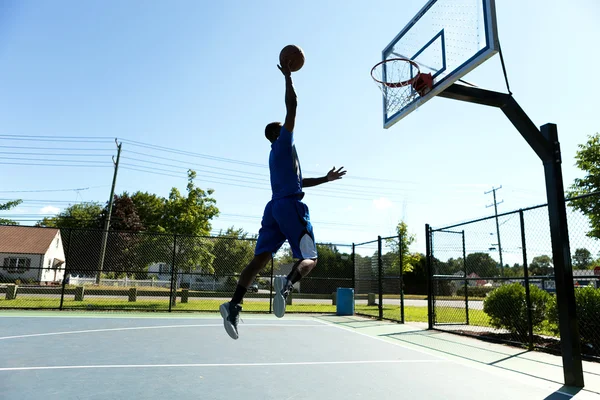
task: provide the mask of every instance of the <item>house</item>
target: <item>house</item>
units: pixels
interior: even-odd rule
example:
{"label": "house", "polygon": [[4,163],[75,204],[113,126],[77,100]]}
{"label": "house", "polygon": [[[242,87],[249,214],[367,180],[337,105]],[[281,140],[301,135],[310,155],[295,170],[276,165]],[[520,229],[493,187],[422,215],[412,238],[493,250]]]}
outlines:
{"label": "house", "polygon": [[13,282],[19,280],[25,283],[33,283],[48,284],[62,282],[66,265],[63,244],[59,229],[51,228],[43,228],[20,226],[0,226],[0,279],[5,282]]}

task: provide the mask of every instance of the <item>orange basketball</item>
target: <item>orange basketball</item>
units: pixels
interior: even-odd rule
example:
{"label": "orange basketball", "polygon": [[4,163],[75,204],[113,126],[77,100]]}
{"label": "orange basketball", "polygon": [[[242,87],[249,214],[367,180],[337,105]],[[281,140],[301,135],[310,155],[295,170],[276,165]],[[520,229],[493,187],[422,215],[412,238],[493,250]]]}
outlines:
{"label": "orange basketball", "polygon": [[281,50],[279,58],[281,67],[282,66],[289,64],[291,72],[295,72],[301,69],[304,64],[305,58],[303,50],[299,46],[293,45],[287,45]]}

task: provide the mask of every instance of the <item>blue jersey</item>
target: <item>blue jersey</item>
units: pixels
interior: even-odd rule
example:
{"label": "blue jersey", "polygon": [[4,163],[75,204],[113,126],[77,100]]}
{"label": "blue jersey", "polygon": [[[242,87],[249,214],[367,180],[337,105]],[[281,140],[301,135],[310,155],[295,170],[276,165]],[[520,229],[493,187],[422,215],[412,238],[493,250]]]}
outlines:
{"label": "blue jersey", "polygon": [[272,193],[272,199],[277,199],[293,195],[302,194],[302,174],[298,158],[293,139],[293,133],[289,131],[282,126],[279,137],[271,146],[271,151],[269,159],[269,164]]}

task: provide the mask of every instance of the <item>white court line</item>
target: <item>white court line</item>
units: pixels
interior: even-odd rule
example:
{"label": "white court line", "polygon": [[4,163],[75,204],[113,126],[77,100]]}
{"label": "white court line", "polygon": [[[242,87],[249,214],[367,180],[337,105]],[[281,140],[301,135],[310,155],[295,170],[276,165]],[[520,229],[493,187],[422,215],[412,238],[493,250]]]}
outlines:
{"label": "white court line", "polygon": [[[182,325],[145,326],[141,327],[133,327],[111,328],[87,330],[69,331],[55,332],[31,334],[19,335],[0,337],[0,340],[2,340],[46,336],[75,334],[104,332],[119,331],[157,329],[184,328],[199,327],[221,327],[224,325],[222,324],[204,324]],[[324,324],[243,324],[243,327],[316,327],[323,328]]]}
{"label": "white court line", "polygon": [[401,364],[424,363],[432,363],[445,362],[441,360],[357,360],[355,361],[326,361],[304,362],[277,362],[255,363],[212,363],[190,364],[141,364],[137,365],[133,364],[113,365],[76,365],[54,366],[15,367],[10,367],[0,368],[0,372],[5,371],[53,370],[78,369],[104,369],[127,368],[182,368],[191,367],[195,368],[222,367],[253,367],[276,366],[305,366],[328,365],[338,365],[343,364],[347,365],[368,364]]}

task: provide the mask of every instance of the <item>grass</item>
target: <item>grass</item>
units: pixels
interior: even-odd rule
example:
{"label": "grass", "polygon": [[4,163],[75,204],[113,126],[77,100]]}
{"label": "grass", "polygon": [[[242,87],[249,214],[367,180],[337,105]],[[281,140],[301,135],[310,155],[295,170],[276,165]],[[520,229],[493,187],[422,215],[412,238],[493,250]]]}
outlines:
{"label": "grass", "polygon": [[[130,302],[124,299],[105,299],[94,297],[89,297],[83,301],[76,301],[72,299],[64,299],[63,309],[88,310],[129,310],[152,311],[168,311],[169,307],[168,297],[163,300],[139,300],[135,302]],[[14,300],[8,300],[0,299],[0,309],[19,309],[30,308],[43,309],[60,308],[60,298],[45,298],[21,296]],[[174,311],[201,311],[216,312],[222,300],[192,299],[187,303],[181,303],[178,298],[177,304],[171,309]],[[436,307],[438,323],[464,323],[466,319],[465,309],[450,307]],[[287,306],[287,311],[291,313],[336,313],[336,305],[301,303]],[[428,312],[427,307],[405,306],[405,321],[427,323],[428,319]],[[490,327],[490,318],[483,310],[470,309],[469,314],[469,326],[475,326]],[[253,312],[269,312],[269,302],[257,301],[247,301],[243,306],[244,311]],[[383,308],[383,318],[400,321],[400,306],[386,305]],[[378,307],[357,304],[354,311],[360,314],[378,317],[379,313]],[[554,337],[553,327],[545,321],[537,334]]]}
{"label": "grass", "polygon": [[[163,300],[140,300],[133,302],[117,299],[105,299],[93,297],[89,297],[83,301],[75,301],[71,299],[64,299],[63,306],[66,309],[120,309],[166,311],[169,309],[168,297]],[[60,304],[60,298],[19,297],[14,300],[0,300],[0,308],[58,308]],[[179,311],[217,311],[222,300],[198,300],[193,298],[187,303],[181,303],[179,300],[172,310]],[[298,303],[287,306],[287,311],[293,313],[336,313],[336,306],[325,304]],[[405,306],[405,321],[422,322],[427,322],[427,307]],[[458,322],[462,315],[464,320],[464,310],[455,308],[448,308],[446,313],[438,306],[438,313],[443,318],[440,322]],[[255,301],[247,301],[243,306],[244,311],[269,311],[269,302]],[[385,305],[383,309],[384,318],[400,320],[400,306]],[[379,313],[377,306],[355,305],[355,312],[378,317]],[[485,325],[488,321],[487,315],[479,310],[470,310],[470,316],[473,320],[477,319]]]}

